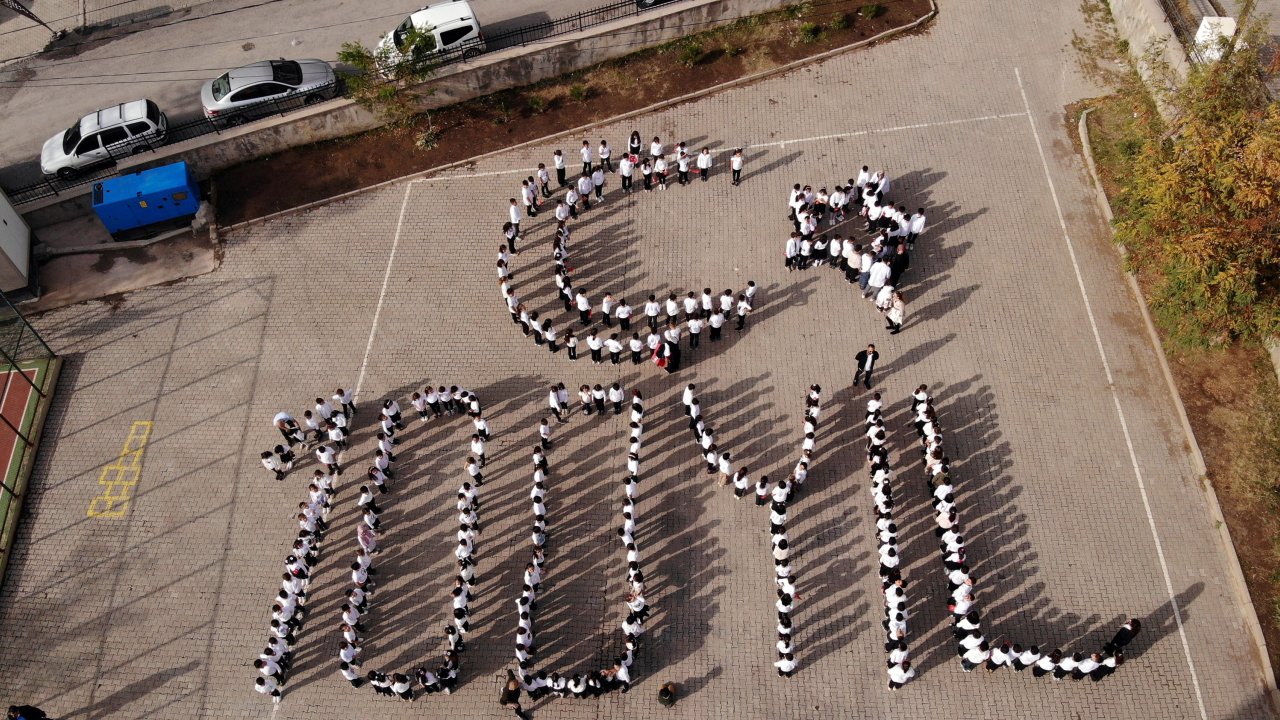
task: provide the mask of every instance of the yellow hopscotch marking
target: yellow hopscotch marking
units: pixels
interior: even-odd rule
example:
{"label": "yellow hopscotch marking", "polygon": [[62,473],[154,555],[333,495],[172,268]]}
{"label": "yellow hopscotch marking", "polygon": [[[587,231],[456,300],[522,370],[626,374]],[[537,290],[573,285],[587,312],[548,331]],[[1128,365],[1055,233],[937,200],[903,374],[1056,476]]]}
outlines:
{"label": "yellow hopscotch marking", "polygon": [[152,421],[134,421],[120,453],[115,462],[103,467],[98,480],[103,489],[100,495],[92,499],[87,511],[87,517],[119,518],[124,517],[141,472],[143,455],[153,427]]}

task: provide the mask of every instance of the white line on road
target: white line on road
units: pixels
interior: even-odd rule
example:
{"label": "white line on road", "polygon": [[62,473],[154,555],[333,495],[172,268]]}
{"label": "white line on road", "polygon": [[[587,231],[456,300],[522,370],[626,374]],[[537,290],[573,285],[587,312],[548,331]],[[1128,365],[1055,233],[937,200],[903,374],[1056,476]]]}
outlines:
{"label": "white line on road", "polygon": [[[765,148],[775,147],[784,148],[788,145],[816,142],[878,134],[930,128],[1023,117],[1027,112],[1018,112],[922,123],[882,128],[873,128],[834,134],[742,145],[742,149]],[[511,169],[465,174],[446,174],[447,172],[427,178],[421,178],[413,182],[455,179],[468,179],[509,175],[527,175],[528,171],[521,169]]]}
{"label": "white line on road", "polygon": [[1027,114],[1026,112],[998,114],[976,117],[907,125],[884,128],[878,128],[772,142],[745,145],[743,149],[771,147],[783,148],[788,145],[854,137],[876,134],[946,126],[1021,117]]}
{"label": "white line on road", "polygon": [[401,235],[409,198],[413,185],[421,180],[412,180],[406,184],[392,245],[388,257],[381,288],[364,354],[360,368],[356,385],[352,396],[358,400],[366,374],[369,359],[378,328],[388,286]]}
{"label": "white line on road", "polygon": [[1031,111],[1019,69],[1014,68],[1019,90],[1051,193],[1061,230],[1071,260],[1099,354],[1118,417],[1155,545],[1167,592],[1189,669],[1201,718],[1207,720],[1207,714],[1184,626],[1181,612],[1173,587],[1162,543],[1155,522],[1145,484],[1122,407],[1118,397],[1111,370],[1071,239],[1068,233],[1062,208],[1052,179],[1049,165]]}

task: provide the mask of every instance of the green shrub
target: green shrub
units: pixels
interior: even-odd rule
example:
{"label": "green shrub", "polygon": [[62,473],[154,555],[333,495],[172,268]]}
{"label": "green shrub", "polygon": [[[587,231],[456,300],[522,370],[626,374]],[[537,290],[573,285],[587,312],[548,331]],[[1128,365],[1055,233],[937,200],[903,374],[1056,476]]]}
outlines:
{"label": "green shrub", "polygon": [[859,13],[862,18],[870,20],[880,15],[884,8],[879,3],[870,3],[864,5],[860,8]]}
{"label": "green shrub", "polygon": [[742,54],[745,50],[744,48],[734,45],[724,45],[723,50],[726,57],[735,57]]}
{"label": "green shrub", "polygon": [[418,134],[415,140],[415,145],[419,150],[428,151],[435,148],[439,144],[440,138],[440,133],[432,129],[429,129]]}
{"label": "green shrub", "polygon": [[810,12],[811,7],[809,2],[803,2],[798,4],[785,6],[783,9],[784,14],[790,19],[794,20],[802,18]]}
{"label": "green shrub", "polygon": [[804,22],[798,28],[798,41],[805,43],[811,43],[816,41],[821,37],[822,31],[821,27],[815,23],[811,22]]}
{"label": "green shrub", "polygon": [[701,44],[695,40],[690,40],[684,43],[680,54],[679,63],[686,67],[694,67],[703,61],[706,56],[706,52]]}
{"label": "green shrub", "polygon": [[530,111],[534,114],[540,114],[546,111],[548,107],[548,101],[542,96],[537,94],[528,96],[527,104]]}
{"label": "green shrub", "polygon": [[586,85],[580,84],[573,84],[569,89],[569,98],[576,102],[583,102],[589,98],[590,94],[590,90]]}
{"label": "green shrub", "polygon": [[850,19],[848,15],[844,13],[838,13],[828,24],[829,29],[836,31],[844,30],[850,26]]}

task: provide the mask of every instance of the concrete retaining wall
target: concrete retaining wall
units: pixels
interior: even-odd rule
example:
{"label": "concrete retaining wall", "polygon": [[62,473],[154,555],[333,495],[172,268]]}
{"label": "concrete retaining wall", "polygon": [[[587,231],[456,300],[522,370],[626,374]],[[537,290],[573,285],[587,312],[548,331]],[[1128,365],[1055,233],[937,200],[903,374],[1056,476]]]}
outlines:
{"label": "concrete retaining wall", "polygon": [[[434,91],[423,105],[430,110],[505,89],[522,86],[577,70],[746,16],[773,10],[788,4],[787,0],[691,0],[659,8],[529,48],[514,47],[446,68],[427,84]],[[277,118],[176,144],[120,163],[121,174],[185,159],[199,180],[228,167],[291,148],[371,130],[381,124],[375,116],[348,100],[337,100]],[[89,206],[90,184],[61,195],[24,205],[21,209],[32,227],[39,228],[82,214]]]}
{"label": "concrete retaining wall", "polygon": [[1180,78],[1185,78],[1190,68],[1189,60],[1158,0],[1108,0],[1112,15],[1121,37],[1129,43],[1131,53],[1140,63],[1147,49],[1154,46],[1160,48],[1159,55]]}

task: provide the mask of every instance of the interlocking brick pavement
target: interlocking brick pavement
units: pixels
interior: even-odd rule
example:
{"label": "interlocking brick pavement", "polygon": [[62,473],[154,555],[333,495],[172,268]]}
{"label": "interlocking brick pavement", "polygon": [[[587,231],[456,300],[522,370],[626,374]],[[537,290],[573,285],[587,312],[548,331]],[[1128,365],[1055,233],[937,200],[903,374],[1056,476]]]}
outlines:
{"label": "interlocking brick pavement", "polygon": [[[648,717],[661,681],[685,687],[672,717],[1200,717],[1198,701],[1130,460],[1029,122],[1033,121],[1045,147],[1166,556],[1208,718],[1266,717],[1258,676],[1215,532],[1154,357],[1062,121],[1063,104],[1094,92],[1074,74],[1066,43],[1078,20],[1073,6],[955,1],[928,32],[590,133],[619,145],[632,128],[722,153],[713,182],[623,198],[616,188],[575,226],[572,248],[582,286],[630,297],[671,289],[763,287],[747,332],[704,346],[674,378],[646,366],[573,364],[525,341],[508,322],[491,266],[505,206],[523,170],[549,158],[553,144],[518,151],[431,179],[402,183],[230,234],[222,269],[200,279],[44,315],[37,326],[68,359],[0,604],[0,625],[12,649],[0,663],[4,694],[73,717],[500,717],[495,696],[512,651],[514,590],[527,557],[529,458],[548,383],[624,383],[649,397],[640,508],[642,545],[654,611],[629,695],[540,703],[537,717]],[[410,707],[351,690],[335,673],[337,609],[353,544],[353,481],[372,451],[368,424],[376,398],[405,395],[425,382],[468,385],[485,400],[493,427],[473,623],[460,692]],[[623,554],[614,537],[626,440],[623,420],[579,417],[555,430],[547,587],[539,611],[540,666],[575,671],[602,666],[617,649]],[[268,600],[294,530],[289,517],[310,464],[279,484],[257,465],[256,452],[277,442],[270,416],[361,377],[363,410],[293,676],[278,710],[251,690],[252,660],[265,640]],[[1011,673],[964,675],[952,655],[925,491],[912,468],[907,393],[921,381],[938,398],[990,636],[1091,650],[1130,613],[1144,618],[1145,630],[1123,669],[1104,683],[1053,683]],[[459,482],[469,426],[457,419],[409,429],[388,505],[381,592],[367,631],[369,666],[406,668],[437,660],[450,574],[451,494]],[[781,267],[785,190],[794,182],[835,183],[864,163],[890,169],[897,199],[929,208],[930,226],[912,262],[906,330],[889,337],[876,314],[829,270],[788,273]],[[685,434],[678,388],[695,381],[722,443],[755,473],[784,474],[797,453],[804,387],[820,382],[827,397],[809,492],[790,513],[802,596],[796,615],[800,672],[788,681],[774,675],[771,563],[760,509],[712,485]],[[877,381],[889,407],[918,678],[896,695],[886,691],[877,581],[859,436],[864,394],[850,391],[852,353],[871,340],[883,354]],[[118,520],[85,517],[101,466],[113,461],[134,420],[155,423],[129,515]],[[535,248],[513,261],[520,295],[563,322],[547,272],[548,222],[527,229]],[[737,144],[752,145],[743,186],[729,187],[725,153]],[[379,313],[379,294],[393,243],[397,248]],[[1020,71],[1032,113],[1027,116],[1014,67]],[[368,365],[363,353],[378,313]]]}

